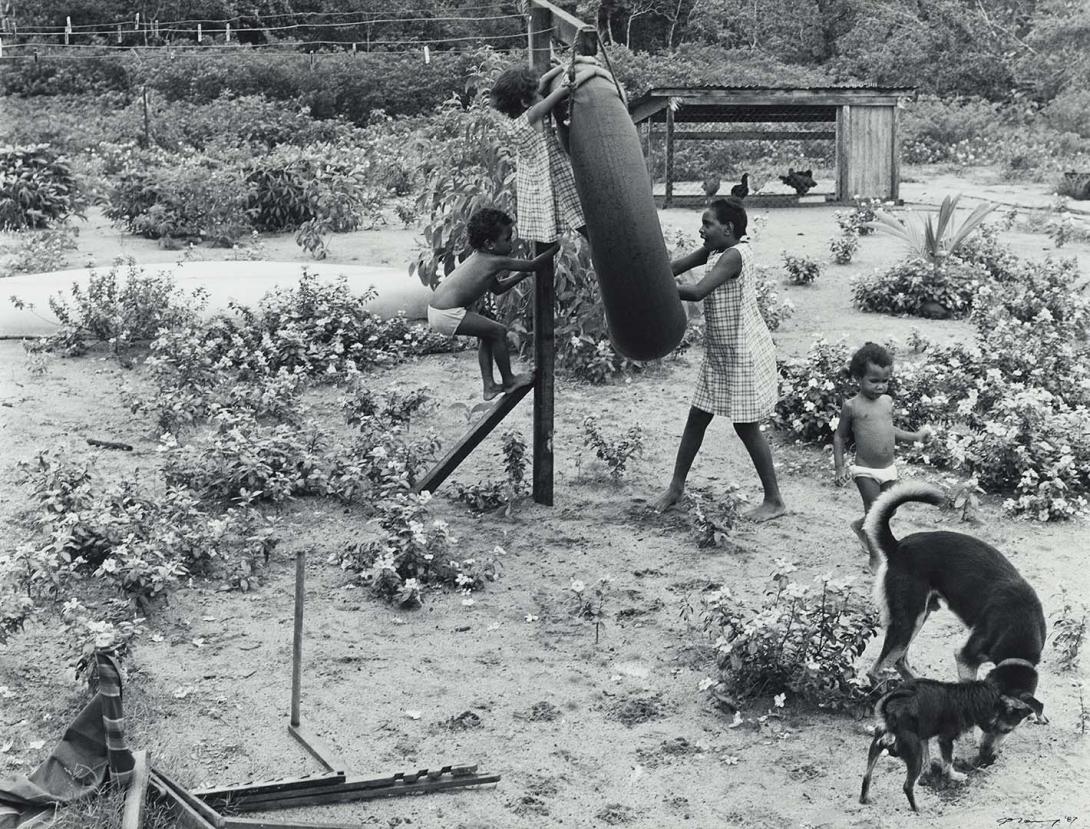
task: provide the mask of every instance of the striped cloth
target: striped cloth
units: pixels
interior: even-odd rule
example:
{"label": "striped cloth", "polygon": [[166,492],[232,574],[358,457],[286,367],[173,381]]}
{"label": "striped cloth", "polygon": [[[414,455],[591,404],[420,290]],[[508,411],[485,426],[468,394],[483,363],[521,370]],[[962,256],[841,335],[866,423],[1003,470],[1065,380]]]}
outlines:
{"label": "striped cloth", "polygon": [[0,781],[0,829],[35,826],[58,806],[84,799],[100,789],[107,778],[122,786],[127,785],[133,774],[134,759],[125,742],[119,667],[113,657],[100,652],[95,655],[99,679],[99,691],[77,716],[46,760],[30,774]]}
{"label": "striped cloth", "polygon": [[[778,374],[772,337],[759,311],[754,280],[753,255],[749,244],[743,241],[735,246],[742,259],[741,273],[710,293],[704,300],[705,336],[705,355],[691,406],[713,414],[725,416],[737,423],[759,422],[771,415],[778,398]],[[709,274],[715,263],[709,261],[705,272]]]}
{"label": "striped cloth", "polygon": [[516,150],[516,192],[518,237],[540,242],[554,242],[567,226],[574,230],[586,225],[576,189],[570,161],[563,151],[550,122],[542,123],[540,132],[528,122],[527,114],[523,113],[512,121],[510,135]]}

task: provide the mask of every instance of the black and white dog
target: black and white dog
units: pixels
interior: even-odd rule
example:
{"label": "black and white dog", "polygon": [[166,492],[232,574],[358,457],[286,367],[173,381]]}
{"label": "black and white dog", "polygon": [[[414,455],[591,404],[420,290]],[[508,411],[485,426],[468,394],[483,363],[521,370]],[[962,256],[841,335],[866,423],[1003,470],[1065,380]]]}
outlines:
{"label": "black and white dog", "polygon": [[[907,502],[923,502],[938,506],[947,502],[941,489],[924,483],[902,482],[887,490],[872,504],[862,528],[873,552],[882,554],[873,592],[887,630],[880,656],[869,672],[872,680],[892,664],[906,680],[914,678],[906,659],[908,647],[940,599],[970,630],[969,638],[955,654],[961,681],[975,680],[981,663],[995,663],[987,678],[1002,696],[1026,703],[1044,723],[1042,706],[1034,697],[1038,682],[1037,667],[1046,638],[1046,625],[1042,607],[1034,590],[998,550],[970,535],[943,531],[914,533],[898,541],[890,531],[889,520],[900,505]],[[984,729],[977,764],[990,763],[1007,731]]]}
{"label": "black and white dog", "polygon": [[904,761],[907,773],[903,788],[913,811],[918,811],[914,795],[915,782],[930,764],[928,740],[938,738],[942,762],[941,773],[947,781],[962,782],[966,777],[952,769],[954,741],[975,726],[988,734],[1007,734],[1034,711],[1040,713],[1041,705],[1031,697],[1026,701],[1003,695],[993,678],[994,672],[983,680],[949,683],[925,679],[908,680],[882,697],[877,703],[875,711],[878,721],[868,755],[868,764],[862,783],[860,803],[867,803],[872,773],[883,750]]}

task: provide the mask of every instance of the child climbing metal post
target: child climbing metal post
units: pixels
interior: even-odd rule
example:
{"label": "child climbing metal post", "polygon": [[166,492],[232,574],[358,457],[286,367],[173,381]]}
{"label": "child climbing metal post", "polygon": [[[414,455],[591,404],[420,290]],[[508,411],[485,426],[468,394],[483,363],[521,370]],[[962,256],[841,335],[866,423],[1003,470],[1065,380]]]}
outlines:
{"label": "child climbing metal post", "polygon": [[[478,337],[479,341],[478,355],[483,384],[483,395],[486,400],[532,382],[533,373],[513,374],[511,367],[505,326],[470,309],[487,292],[502,294],[551,262],[558,249],[557,245],[551,245],[531,260],[519,259],[510,256],[514,243],[514,222],[505,212],[486,207],[473,214],[468,223],[469,243],[474,252],[456,267],[437,287],[427,310],[429,326],[439,333],[450,336],[461,335]],[[501,382],[496,384],[492,363],[500,370]],[[504,275],[511,271],[519,272],[515,275]]]}

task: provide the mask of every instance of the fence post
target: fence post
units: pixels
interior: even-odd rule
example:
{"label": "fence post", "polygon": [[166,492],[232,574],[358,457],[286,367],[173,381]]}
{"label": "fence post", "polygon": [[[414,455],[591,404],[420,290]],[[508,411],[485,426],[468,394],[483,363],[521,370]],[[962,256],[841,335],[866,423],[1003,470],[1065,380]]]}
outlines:
{"label": "fence post", "polygon": [[[533,413],[533,498],[536,503],[553,506],[553,474],[554,468],[553,445],[554,411],[555,321],[555,272],[551,260],[547,266],[538,271],[534,280],[534,342],[535,380]],[[540,76],[549,70],[552,21],[550,9],[531,7],[529,26],[529,63]],[[547,243],[534,241],[533,254],[538,256],[544,249]]]}

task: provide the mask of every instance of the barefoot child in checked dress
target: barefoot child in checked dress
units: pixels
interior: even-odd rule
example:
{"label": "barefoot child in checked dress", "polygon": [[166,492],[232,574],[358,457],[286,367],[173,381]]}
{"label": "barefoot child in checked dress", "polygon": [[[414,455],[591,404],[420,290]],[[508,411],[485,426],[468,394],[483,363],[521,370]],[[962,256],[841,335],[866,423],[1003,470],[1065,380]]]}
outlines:
{"label": "barefoot child in checked dress", "polygon": [[702,216],[703,248],[671,263],[675,277],[699,265],[707,265],[703,278],[694,285],[678,285],[681,300],[704,301],[705,331],[705,357],[677,455],[674,472],[669,486],[654,506],[661,512],[680,500],[689,471],[711,420],[717,414],[730,418],[755,467],[765,492],[762,503],[748,514],[753,521],[767,521],[787,512],[779,490],[769,445],[758,424],[772,413],[778,397],[778,375],[772,338],[757,305],[751,250],[745,235],[748,218],[739,198],[715,199]]}

